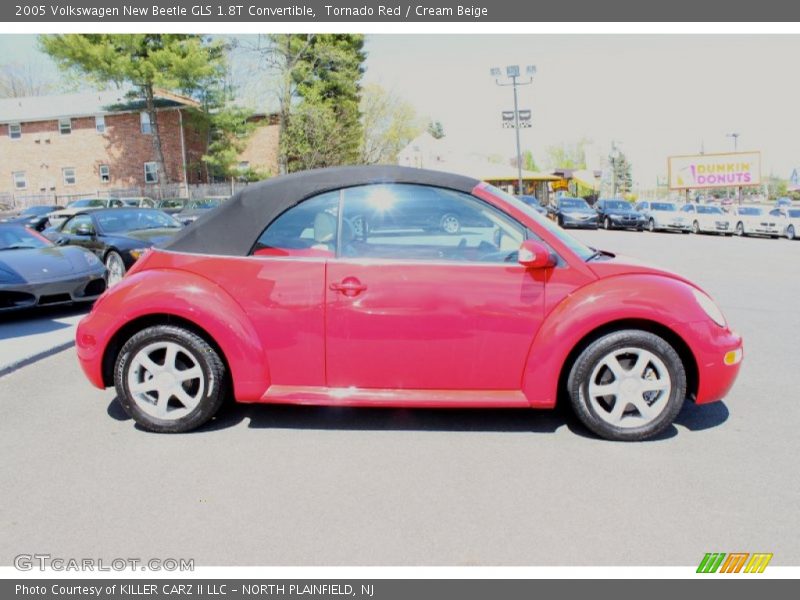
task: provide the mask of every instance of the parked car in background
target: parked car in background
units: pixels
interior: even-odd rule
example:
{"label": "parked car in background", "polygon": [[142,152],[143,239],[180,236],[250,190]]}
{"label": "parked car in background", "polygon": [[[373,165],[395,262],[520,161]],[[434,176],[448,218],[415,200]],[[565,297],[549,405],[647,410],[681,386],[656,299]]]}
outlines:
{"label": "parked car in background", "polygon": [[782,235],[785,235],[788,240],[797,240],[800,236],[800,207],[790,207],[792,208],[776,209],[771,210],[769,215],[776,217],[779,221]]}
{"label": "parked car in background", "polygon": [[679,231],[687,234],[691,229],[691,223],[679,209],[675,202],[661,201],[643,201],[636,204],[636,209],[644,216],[646,228],[651,232],[660,231]]}
{"label": "parked car in background", "polygon": [[61,208],[55,205],[39,205],[37,206],[31,206],[15,213],[10,214],[0,219],[0,223],[19,224],[41,232],[49,225],[48,215],[55,210]]}
{"label": "parked car in background", "polygon": [[691,231],[696,234],[701,233],[716,233],[724,235],[732,235],[733,231],[729,217],[720,207],[708,204],[688,203],[681,208],[681,213],[691,224]]}
{"label": "parked car in background", "polygon": [[734,225],[734,233],[738,236],[761,235],[766,235],[777,239],[783,232],[780,210],[775,209],[771,210],[766,206],[744,205],[742,206],[733,206],[730,213],[730,218]]}
{"label": "parked car in background", "polygon": [[[144,256],[125,279],[102,297],[76,330],[78,360],[91,383],[100,388],[115,386],[120,407],[143,429],[167,433],[192,430],[209,421],[228,398],[243,402],[311,404],[341,406],[553,408],[562,396],[591,431],[610,440],[642,440],[669,428],[687,398],[699,404],[722,400],[734,383],[742,360],[742,342],[711,297],[684,277],[588,247],[516,198],[474,178],[414,168],[376,166],[312,170],[249,185],[219,209]],[[459,203],[458,212],[483,225],[453,236],[419,231],[412,209],[422,188],[429,202]],[[369,213],[376,205],[410,220],[358,240],[351,218]]]}
{"label": "parked car in background", "polygon": [[537,197],[532,195],[517,195],[516,197],[523,202],[529,206],[530,206],[540,214],[545,215],[547,214],[547,208],[541,204]]}
{"label": "parked car in background", "polygon": [[548,211],[550,218],[554,220],[563,228],[581,228],[598,229],[598,219],[597,212],[588,205],[586,201],[581,198],[562,196],[557,199],[555,206],[549,207]]}
{"label": "parked car in background", "polygon": [[75,215],[63,223],[60,227],[46,231],[46,236],[59,246],[68,245],[80,246],[92,252],[103,261],[108,271],[108,287],[116,285],[140,256],[153,245],[164,243],[181,230],[182,225],[172,217],[156,209],[125,208],[103,209]]}
{"label": "parked car in background", "polygon": [[141,208],[155,208],[157,203],[152,199],[148,197],[122,197],[118,199],[122,202],[122,206],[132,208],[138,207]]}
{"label": "parked car in background", "polygon": [[598,221],[605,230],[616,229],[635,229],[639,231],[643,230],[646,222],[644,215],[634,208],[630,202],[620,199],[600,199],[595,203],[594,207],[597,212]]}
{"label": "parked car in background", "polygon": [[123,202],[117,198],[109,198],[105,199],[97,198],[87,198],[73,201],[67,204],[65,208],[54,211],[48,214],[49,227],[57,227],[63,224],[69,218],[80,212],[95,210],[106,208],[115,208],[123,206]]}
{"label": "parked car in background", "polygon": [[207,212],[221,205],[228,197],[209,197],[190,201],[178,212],[173,214],[176,219],[185,224],[191,224],[201,216]]}
{"label": "parked car in background", "polygon": [[167,198],[157,201],[156,208],[170,215],[174,215],[184,210],[189,200],[186,198]]}
{"label": "parked car in background", "polygon": [[93,301],[106,290],[106,270],[100,260],[93,254],[81,248],[58,248],[40,234],[20,224],[0,224],[0,312],[33,307]]}

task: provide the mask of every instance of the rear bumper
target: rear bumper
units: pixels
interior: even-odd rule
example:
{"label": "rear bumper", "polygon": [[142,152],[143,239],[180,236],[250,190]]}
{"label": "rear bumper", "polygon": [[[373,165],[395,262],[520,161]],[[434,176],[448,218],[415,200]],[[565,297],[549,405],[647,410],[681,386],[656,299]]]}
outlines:
{"label": "rear bumper", "polygon": [[679,325],[676,329],[683,339],[692,341],[691,346],[697,364],[698,376],[698,388],[695,401],[698,405],[721,400],[728,394],[738,375],[743,357],[743,345],[742,338],[728,328],[720,327],[710,321],[705,321]]}

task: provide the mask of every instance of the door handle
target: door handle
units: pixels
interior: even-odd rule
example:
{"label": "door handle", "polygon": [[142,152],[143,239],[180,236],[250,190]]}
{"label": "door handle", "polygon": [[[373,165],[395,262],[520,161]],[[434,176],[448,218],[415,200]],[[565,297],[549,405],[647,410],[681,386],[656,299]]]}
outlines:
{"label": "door handle", "polygon": [[337,291],[342,293],[346,296],[355,296],[366,290],[367,286],[363,284],[356,277],[348,277],[339,282],[331,283],[329,287],[333,291]]}

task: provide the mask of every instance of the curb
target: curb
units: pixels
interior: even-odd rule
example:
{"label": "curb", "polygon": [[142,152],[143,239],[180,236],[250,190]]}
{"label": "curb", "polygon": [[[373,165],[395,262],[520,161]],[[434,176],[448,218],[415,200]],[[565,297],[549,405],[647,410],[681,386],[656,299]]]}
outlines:
{"label": "curb", "polygon": [[74,346],[76,341],[71,340],[70,341],[63,343],[13,363],[4,367],[0,368],[0,377],[5,376],[19,369],[66,350]]}

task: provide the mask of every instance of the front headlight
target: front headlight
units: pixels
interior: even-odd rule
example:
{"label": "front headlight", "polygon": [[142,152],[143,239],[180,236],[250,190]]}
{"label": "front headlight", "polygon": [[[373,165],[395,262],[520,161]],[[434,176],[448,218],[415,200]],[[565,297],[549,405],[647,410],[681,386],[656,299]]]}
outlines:
{"label": "front headlight", "polygon": [[149,247],[147,248],[143,248],[133,249],[129,251],[129,254],[136,260],[137,260],[147,252],[150,248]]}
{"label": "front headlight", "polygon": [[709,296],[697,289],[692,289],[694,296],[699,305],[711,320],[721,327],[726,327],[726,322],[725,317],[720,309],[716,304]]}

